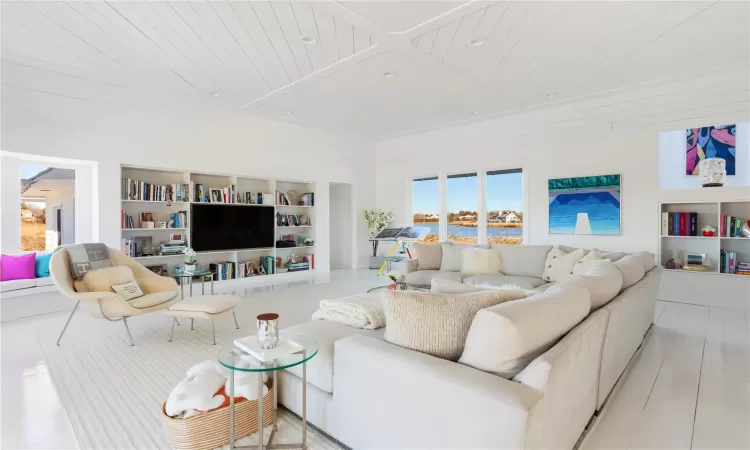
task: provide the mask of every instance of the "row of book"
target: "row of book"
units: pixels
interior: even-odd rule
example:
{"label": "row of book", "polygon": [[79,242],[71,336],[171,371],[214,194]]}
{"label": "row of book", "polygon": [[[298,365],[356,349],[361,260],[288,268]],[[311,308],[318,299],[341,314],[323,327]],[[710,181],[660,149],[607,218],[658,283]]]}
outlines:
{"label": "row of book", "polygon": [[142,249],[140,244],[134,239],[130,239],[122,238],[122,250],[124,254],[131,257],[135,257],[142,256],[143,249]]}
{"label": "row of book", "polygon": [[661,231],[662,236],[698,236],[698,226],[697,222],[698,214],[695,212],[662,212]]}
{"label": "row of book", "polygon": [[202,203],[237,203],[236,198],[236,185],[233,184],[227,187],[221,188],[209,188],[203,184],[194,184],[194,201]]}
{"label": "row of book", "polygon": [[128,178],[122,180],[122,198],[126,200],[160,201],[189,202],[189,184],[176,184],[158,185]]}
{"label": "row of book", "polygon": [[[121,228],[126,229],[141,229],[148,228],[144,222],[153,224],[154,222],[153,213],[142,213],[138,216],[128,214],[121,210]],[[170,220],[166,222],[166,228],[187,228],[187,211],[180,211],[170,214]]]}
{"label": "row of book", "polygon": [[750,262],[742,262],[738,261],[737,252],[721,250],[720,255],[720,272],[722,273],[744,275],[750,275]]}
{"label": "row of book", "polygon": [[215,281],[231,280],[236,278],[236,263],[232,262],[221,262],[219,263],[213,263],[209,264],[209,269],[215,272],[213,276]]}
{"label": "row of book", "polygon": [[744,237],[742,233],[742,228],[743,220],[738,217],[730,216],[722,214],[721,216],[720,229],[720,236],[725,237]]}

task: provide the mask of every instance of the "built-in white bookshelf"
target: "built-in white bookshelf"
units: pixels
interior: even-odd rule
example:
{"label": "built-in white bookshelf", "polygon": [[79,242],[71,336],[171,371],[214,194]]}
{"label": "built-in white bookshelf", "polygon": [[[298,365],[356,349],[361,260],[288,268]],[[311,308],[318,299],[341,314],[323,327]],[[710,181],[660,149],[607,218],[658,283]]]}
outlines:
{"label": "built-in white bookshelf", "polygon": [[[750,276],[721,272],[721,262],[722,252],[731,252],[736,254],[735,264],[740,263],[750,262],[750,238],[742,236],[723,236],[722,219],[726,216],[737,217],[745,221],[750,220],[750,201],[735,201],[719,202],[702,201],[698,202],[660,202],[660,222],[659,257],[663,267],[670,272],[712,276],[739,278],[746,278],[750,285]],[[680,212],[695,213],[696,231],[696,236],[669,234],[670,226],[669,218],[671,214]],[[699,271],[680,269],[666,269],[667,261],[676,253],[681,263],[685,264],[686,255],[690,254],[705,255],[706,265],[710,266],[706,271]],[[707,225],[716,229],[714,236],[703,236],[702,231]],[[685,226],[690,234],[690,219],[688,215]],[[674,222],[677,218],[672,216],[671,225],[674,234]]]}
{"label": "built-in white bookshelf", "polygon": [[[315,245],[304,245],[305,239],[315,240],[315,205],[299,205],[301,194],[314,194],[316,185],[312,182],[274,179],[236,175],[181,171],[128,166],[121,166],[123,192],[121,196],[121,244],[124,248],[126,239],[150,238],[152,244],[151,255],[133,257],[145,266],[163,266],[171,275],[175,266],[184,264],[185,258],[184,254],[172,255],[156,254],[155,248],[162,242],[168,241],[171,234],[181,234],[187,246],[191,247],[190,240],[193,229],[190,214],[192,204],[210,204],[211,189],[220,189],[222,194],[219,204],[237,207],[258,208],[273,208],[274,241],[280,240],[284,235],[294,234],[297,246],[288,248],[267,247],[263,248],[223,250],[197,252],[196,259],[200,268],[208,268],[209,264],[227,262],[237,263],[251,261],[258,265],[261,257],[270,256],[283,264],[293,252],[299,262],[306,256],[311,262],[311,270],[290,273],[286,272],[228,280],[232,282],[281,276],[302,276],[313,273]],[[157,186],[169,186],[174,190],[186,186],[186,198],[176,201],[176,196],[157,200],[148,200],[130,197],[128,189],[135,180]],[[166,222],[167,228],[147,228],[142,226],[139,219],[144,212],[151,212],[155,222]],[[278,215],[288,217],[293,215],[297,221],[301,215],[306,216],[306,224],[295,223],[279,225]],[[184,213],[185,223],[178,227],[169,224],[173,213]],[[209,198],[197,198],[196,185],[204,186]],[[291,204],[287,205],[278,204],[278,192],[285,194]],[[123,214],[134,217],[134,227],[130,227],[122,220]],[[235,188],[231,199],[224,197],[230,187]],[[255,203],[247,203],[249,194]]]}

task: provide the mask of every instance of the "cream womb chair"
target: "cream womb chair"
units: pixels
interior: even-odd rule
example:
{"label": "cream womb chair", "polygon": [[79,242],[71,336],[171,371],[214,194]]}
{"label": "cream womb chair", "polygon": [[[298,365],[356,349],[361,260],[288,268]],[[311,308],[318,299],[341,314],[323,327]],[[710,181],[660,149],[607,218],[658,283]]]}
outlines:
{"label": "cream womb chair", "polygon": [[134,342],[127,323],[129,317],[145,314],[165,309],[175,302],[179,296],[179,289],[175,280],[169,277],[159,276],[118,250],[108,248],[112,265],[117,266],[121,265],[128,266],[132,271],[136,281],[145,295],[128,301],[124,300],[114,292],[93,292],[88,289],[83,279],[74,279],[71,269],[70,255],[64,247],[60,247],[54,253],[50,261],[50,275],[57,289],[65,296],[76,301],[75,305],[57,341],[58,345],[77,309],[80,305],[84,311],[93,317],[105,319],[112,322],[122,321],[128,334],[132,347]]}

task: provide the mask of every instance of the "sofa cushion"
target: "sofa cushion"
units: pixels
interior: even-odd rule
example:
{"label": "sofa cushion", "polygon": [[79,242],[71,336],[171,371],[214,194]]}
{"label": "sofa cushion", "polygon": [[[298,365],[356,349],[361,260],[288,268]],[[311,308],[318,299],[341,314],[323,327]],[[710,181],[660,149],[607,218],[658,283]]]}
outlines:
{"label": "sofa cushion", "polygon": [[644,262],[642,257],[634,255],[628,255],[614,262],[615,267],[621,272],[623,280],[622,289],[626,289],[635,284],[642,279],[645,274]]}
{"label": "sofa cushion", "polygon": [[[318,350],[318,354],[307,362],[307,382],[328,393],[333,393],[333,380],[334,374],[333,370],[335,341],[349,336],[359,334],[378,338],[382,338],[385,328],[374,330],[357,329],[340,323],[322,320],[315,320],[280,330],[280,336],[289,336],[300,335],[308,338],[316,343]],[[302,379],[302,366],[298,365],[285,370]]]}
{"label": "sofa cushion", "polygon": [[438,270],[418,270],[420,271],[406,273],[404,277],[404,281],[410,284],[429,285],[434,278],[446,279],[459,282],[463,279],[463,275],[459,272],[453,272]]}
{"label": "sofa cushion", "polygon": [[32,278],[33,279],[26,279],[12,280],[4,281],[0,282],[0,292],[7,292],[22,289],[31,288],[36,286],[36,280]]}
{"label": "sofa cushion", "polygon": [[640,251],[632,254],[641,258],[644,265],[645,272],[649,272],[651,270],[656,266],[655,255],[652,253],[645,251]]}
{"label": "sofa cushion", "polygon": [[442,258],[440,268],[443,271],[452,271],[457,272],[461,271],[463,260],[463,251],[468,248],[472,248],[474,246],[456,245],[448,243],[442,243]]}
{"label": "sofa cushion", "polygon": [[462,256],[462,262],[461,271],[464,275],[477,274],[495,274],[502,273],[502,265],[498,251],[490,249],[474,248],[464,249]]}
{"label": "sofa cushion", "polygon": [[512,285],[522,289],[526,289],[530,290],[547,283],[547,282],[539,278],[520,276],[512,276],[500,274],[481,274],[464,278],[463,283],[474,286],[483,287],[494,287],[496,288],[508,285]]}
{"label": "sofa cushion", "polygon": [[517,374],[534,359],[550,348],[563,336],[588,315],[591,304],[587,287],[584,281],[576,277],[569,277],[552,286],[544,292],[519,300],[506,302],[478,311],[472,322],[459,363],[463,364],[510,379]]}
{"label": "sofa cushion", "polygon": [[438,279],[433,279],[431,286],[430,292],[434,293],[451,294],[461,294],[485,291],[486,290],[503,290],[506,297],[506,301],[514,300],[524,298],[527,296],[526,291],[521,289],[506,289],[487,287],[478,287],[448,280]]}
{"label": "sofa cushion", "polygon": [[606,304],[618,295],[622,288],[623,282],[623,276],[612,261],[604,259],[590,262],[587,270],[583,273],[576,273],[587,285],[591,299],[591,311],[595,310]]}
{"label": "sofa cushion", "polygon": [[500,252],[504,275],[508,275],[541,278],[543,274],[547,255],[552,248],[552,245],[515,245],[493,244],[492,248]]}
{"label": "sofa cushion", "polygon": [[414,242],[413,244],[415,251],[415,256],[417,259],[417,270],[440,270],[442,255],[442,244],[427,244],[420,242]]}
{"label": "sofa cushion", "polygon": [[573,273],[573,269],[576,263],[580,261],[584,255],[584,249],[578,249],[571,253],[565,253],[560,247],[555,247],[548,253],[545,264],[542,279],[548,282],[560,281]]}
{"label": "sofa cushion", "polygon": [[38,287],[49,286],[54,284],[52,278],[48,276],[47,277],[39,278],[36,279],[36,286]]}
{"label": "sofa cushion", "polygon": [[35,276],[35,253],[32,252],[27,254],[14,256],[4,254],[0,255],[0,281],[21,280],[29,279],[34,280]]}
{"label": "sofa cushion", "polygon": [[478,311],[505,301],[504,290],[488,290],[480,292],[464,294],[444,294],[409,291],[385,291],[382,297],[387,326],[385,330],[384,339],[393,344],[444,359],[455,361],[461,356],[472,319]]}
{"label": "sofa cushion", "polygon": [[599,259],[607,259],[613,262],[615,262],[622,258],[622,257],[626,256],[626,253],[620,252],[609,252],[598,249],[593,249],[598,252],[598,255]]}
{"label": "sofa cushion", "polygon": [[132,270],[128,266],[122,265],[111,267],[88,271],[84,276],[83,280],[90,291],[95,292],[114,292],[111,285],[127,283],[135,280]]}

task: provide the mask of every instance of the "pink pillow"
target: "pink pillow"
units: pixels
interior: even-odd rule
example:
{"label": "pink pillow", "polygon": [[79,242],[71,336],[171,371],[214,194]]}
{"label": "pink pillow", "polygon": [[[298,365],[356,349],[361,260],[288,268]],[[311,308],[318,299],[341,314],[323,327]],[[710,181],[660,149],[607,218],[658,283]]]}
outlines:
{"label": "pink pillow", "polygon": [[0,255],[0,281],[4,281],[24,279],[35,279],[35,262],[36,252],[18,256]]}

